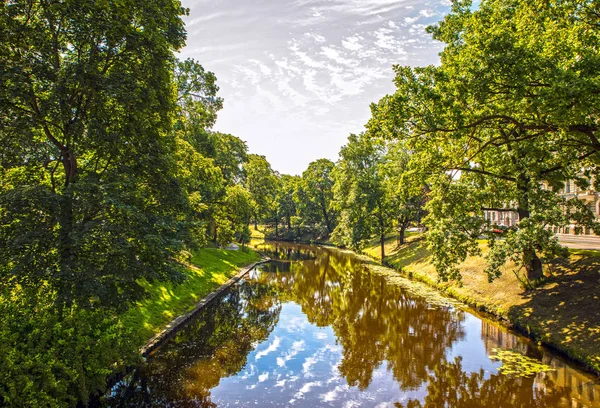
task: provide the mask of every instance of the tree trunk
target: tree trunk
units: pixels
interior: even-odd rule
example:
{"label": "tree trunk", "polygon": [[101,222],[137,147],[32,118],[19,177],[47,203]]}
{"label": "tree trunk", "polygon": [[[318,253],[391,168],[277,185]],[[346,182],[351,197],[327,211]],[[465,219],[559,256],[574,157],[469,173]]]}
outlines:
{"label": "tree trunk", "polygon": [[399,232],[399,236],[398,238],[400,246],[405,244],[405,237],[406,225],[403,223],[402,222]]}
{"label": "tree trunk", "polygon": [[381,262],[384,263],[385,259],[385,233],[382,232],[380,235],[381,256]]}
{"label": "tree trunk", "polygon": [[534,281],[542,278],[543,274],[542,263],[535,250],[533,249],[526,249],[523,254],[523,263],[524,263],[527,275],[527,279],[530,281]]}
{"label": "tree trunk", "polygon": [[59,239],[58,248],[60,260],[60,268],[59,275],[61,290],[59,295],[69,307],[72,302],[72,297],[69,292],[74,280],[73,262],[75,254],[73,252],[72,234],[74,227],[73,200],[74,201],[72,184],[75,182],[77,171],[77,163],[73,154],[70,153],[67,147],[62,153],[62,162],[65,173],[65,185],[60,202],[59,225]]}
{"label": "tree trunk", "polygon": [[327,230],[330,235],[332,231],[330,219],[327,210],[327,206],[325,200],[325,198],[322,191],[321,191],[319,195],[319,200],[321,209],[323,213],[324,221],[325,221]]}
{"label": "tree trunk", "polygon": [[[543,277],[542,261],[538,256],[534,247],[531,246],[524,249],[522,256],[522,263],[526,271],[526,276],[529,281],[533,281]],[[517,211],[519,218],[519,222],[520,222],[530,217],[529,204],[528,179],[524,178],[518,181],[518,187],[522,195],[517,206]]]}

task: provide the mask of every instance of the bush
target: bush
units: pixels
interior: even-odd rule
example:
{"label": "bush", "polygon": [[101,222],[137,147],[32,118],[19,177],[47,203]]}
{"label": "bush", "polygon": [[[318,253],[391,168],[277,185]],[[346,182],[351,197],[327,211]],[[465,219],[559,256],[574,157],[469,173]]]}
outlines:
{"label": "bush", "polygon": [[64,407],[75,406],[80,401],[86,402],[91,394],[105,390],[107,376],[122,367],[133,362],[137,353],[130,336],[117,322],[116,316],[104,310],[83,310],[73,307],[69,310],[58,314],[53,301],[56,294],[44,287],[33,293],[24,293],[19,289],[4,292],[0,298],[0,404],[11,407],[32,406]]}

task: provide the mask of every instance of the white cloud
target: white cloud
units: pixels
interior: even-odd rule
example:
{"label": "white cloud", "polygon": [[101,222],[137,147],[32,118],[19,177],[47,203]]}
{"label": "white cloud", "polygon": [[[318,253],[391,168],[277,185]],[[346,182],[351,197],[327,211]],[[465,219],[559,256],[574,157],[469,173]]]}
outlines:
{"label": "white cloud", "polygon": [[299,353],[304,350],[305,343],[302,339],[301,341],[297,341],[293,343],[290,350],[279,357],[277,359],[277,363],[279,367],[281,367],[285,366],[286,362],[290,360],[296,356]]}
{"label": "white cloud", "polygon": [[[215,72],[225,105],[214,129],[236,135],[247,141],[251,152],[265,154],[275,169],[285,173],[300,174],[309,162],[324,156],[334,161],[349,132],[360,132],[370,113],[368,104],[394,91],[392,65],[396,63],[422,65],[437,64],[441,43],[434,42],[423,28],[448,10],[447,5],[419,0],[292,0],[288,7],[282,7],[280,0],[265,0],[257,1],[221,0],[217,2],[205,0],[183,0],[183,7],[190,7],[190,16],[185,18],[188,25],[188,45],[179,56],[196,58],[208,70]],[[286,322],[286,331],[301,331],[303,322]],[[293,158],[287,154],[289,149],[294,149]]]}
{"label": "white cloud", "polygon": [[313,376],[311,372],[311,370],[312,366],[316,364],[318,361],[316,357],[312,356],[307,358],[303,364],[303,370],[304,376],[305,378],[309,378]]}
{"label": "white cloud", "polygon": [[255,361],[256,361],[272,352],[276,351],[279,347],[281,340],[280,338],[276,336],[273,341],[265,350],[258,352],[255,356]]}
{"label": "white cloud", "polygon": [[365,38],[355,35],[353,36],[347,37],[340,42],[342,42],[342,46],[347,49],[353,51],[357,51],[363,48],[363,47],[364,46],[359,43],[359,41]]}
{"label": "white cloud", "polygon": [[293,396],[297,399],[301,399],[304,398],[304,394],[310,392],[311,388],[321,386],[321,382],[317,381],[314,382],[306,383],[300,388],[300,390]]}

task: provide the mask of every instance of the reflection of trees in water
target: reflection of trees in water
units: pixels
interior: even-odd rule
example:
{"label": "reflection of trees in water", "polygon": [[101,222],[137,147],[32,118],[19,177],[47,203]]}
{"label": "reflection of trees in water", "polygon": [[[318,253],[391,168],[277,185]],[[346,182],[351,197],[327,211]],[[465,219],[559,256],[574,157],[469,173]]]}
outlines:
{"label": "reflection of trees in water", "polygon": [[542,392],[549,392],[548,385],[552,388],[557,387],[570,390],[570,396],[582,407],[600,408],[600,389],[592,376],[577,371],[570,367],[562,360],[556,356],[545,351],[534,343],[529,341],[520,341],[517,335],[504,330],[496,324],[482,320],[481,334],[487,353],[492,354],[494,349],[512,349],[524,355],[541,360],[545,364],[552,367],[551,371],[543,372],[536,375],[534,381],[534,387]]}
{"label": "reflection of trees in water", "polygon": [[263,253],[274,260],[283,261],[299,261],[313,259],[317,256],[316,250],[307,245],[303,245],[291,246],[287,244],[274,243],[260,244],[257,248]]}
{"label": "reflection of trees in water", "polygon": [[546,391],[534,387],[534,377],[517,377],[494,374],[487,378],[483,369],[477,372],[467,373],[463,371],[462,360],[459,356],[452,362],[445,361],[438,365],[428,377],[427,395],[424,404],[417,400],[410,400],[405,405],[398,403],[394,405],[399,408],[462,408],[487,407],[534,408],[557,407],[570,407],[569,388],[557,388],[551,383],[546,384]]}
{"label": "reflection of trees in water", "polygon": [[106,405],[128,407],[141,406],[214,407],[210,395],[210,390],[218,385],[221,379],[236,374],[245,366],[248,354],[254,349],[255,344],[266,339],[277,323],[281,307],[273,287],[253,282],[245,282],[229,290],[226,296],[203,309],[190,325],[180,332],[150,358],[148,362],[135,373],[131,381],[115,389],[116,395],[109,399]]}
{"label": "reflection of trees in water", "polygon": [[442,361],[448,348],[464,335],[461,326],[464,313],[446,308],[432,309],[424,300],[408,295],[399,287],[386,284],[383,278],[369,273],[358,260],[338,251],[322,250],[316,259],[294,264],[292,270],[293,274],[266,274],[258,278],[267,281],[275,280],[282,289],[282,296],[301,305],[303,311],[311,322],[320,326],[332,326],[343,349],[343,357],[339,370],[349,383],[365,390],[371,382],[373,373],[384,361],[403,390],[418,388],[427,378],[428,372]]}

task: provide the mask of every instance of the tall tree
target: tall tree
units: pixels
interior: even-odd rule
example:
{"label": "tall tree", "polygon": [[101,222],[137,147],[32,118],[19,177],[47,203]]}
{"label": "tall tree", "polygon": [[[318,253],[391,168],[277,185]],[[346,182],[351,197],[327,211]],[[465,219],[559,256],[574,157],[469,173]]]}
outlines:
{"label": "tall tree", "polygon": [[334,181],[332,175],[335,164],[331,161],[327,159],[320,159],[310,163],[307,169],[303,172],[302,177],[305,185],[304,188],[305,199],[304,208],[304,216],[313,220],[318,223],[323,223],[326,227],[328,233],[331,234],[336,226],[337,219],[337,215],[332,206]]}
{"label": "tall tree", "polygon": [[276,207],[276,198],[278,178],[277,176],[264,156],[253,154],[248,155],[248,162],[244,164],[244,169],[246,176],[246,187],[251,194],[253,199],[256,204],[253,217],[256,228],[259,221],[265,220],[272,215],[273,208]]}
{"label": "tall tree", "polygon": [[[389,137],[405,140],[417,154],[430,175],[431,193],[428,240],[434,253],[433,261],[442,277],[460,277],[456,265],[469,254],[480,254],[477,238],[490,227],[481,215],[484,209],[512,209],[519,214],[518,230],[509,232],[502,241],[489,235],[488,273],[491,280],[499,275],[501,266],[510,258],[525,269],[530,281],[542,276],[542,256],[552,257],[563,252],[550,228],[565,226],[576,220],[581,226],[597,227],[590,211],[578,200],[566,200],[557,194],[567,180],[574,179],[583,187],[589,183],[589,174],[581,174],[582,167],[595,164],[597,153],[593,140],[598,111],[586,102],[578,103],[579,96],[595,93],[592,79],[599,74],[589,64],[597,58],[597,50],[588,49],[592,43],[582,27],[595,20],[589,8],[595,2],[528,2],[515,0],[508,2],[482,1],[477,11],[472,11],[470,1],[455,1],[452,12],[437,26],[428,28],[436,38],[447,43],[440,66],[423,68],[395,67],[397,92],[374,106],[370,128],[377,128]],[[571,69],[585,55],[582,76],[578,81],[577,97],[568,101],[555,97],[570,87]],[[557,49],[552,42],[556,36],[565,49]],[[572,19],[576,19],[575,28],[567,27]]]}
{"label": "tall tree", "polygon": [[411,162],[412,155],[402,142],[395,142],[388,143],[388,151],[385,158],[385,163],[383,169],[385,176],[383,181],[385,190],[390,202],[390,214],[396,221],[396,227],[398,234],[398,244],[401,245],[405,244],[405,233],[411,223],[420,221],[425,214],[424,208],[426,200],[426,195],[427,187],[424,179],[419,169],[415,169]]}
{"label": "tall tree", "polygon": [[0,16],[0,78],[0,142],[3,146],[0,243],[0,267],[3,276],[16,276],[22,285],[45,281],[56,285],[62,303],[94,304],[99,298],[103,305],[123,306],[122,299],[139,292],[138,277],[164,278],[176,273],[167,260],[180,246],[180,208],[185,207],[185,198],[173,178],[175,141],[170,132],[176,97],[173,91],[174,52],[184,45],[185,33],[181,16],[186,12],[178,1],[70,2],[17,1],[2,4]]}
{"label": "tall tree", "polygon": [[336,199],[335,205],[340,212],[340,218],[339,223],[334,231],[333,239],[352,248],[360,248],[374,235],[378,237],[380,243],[381,259],[385,261],[385,237],[392,227],[394,218],[389,215],[390,200],[384,187],[384,179],[385,175],[383,169],[386,147],[382,140],[373,137],[369,134],[363,133],[359,135],[350,135],[347,144],[340,150],[340,159],[334,173],[335,184],[333,188]]}
{"label": "tall tree", "polygon": [[281,178],[281,187],[279,191],[279,196],[278,200],[279,204],[279,211],[282,217],[285,219],[288,232],[292,231],[292,218],[296,216],[298,212],[297,199],[297,192],[303,180],[298,176],[282,175]]}

